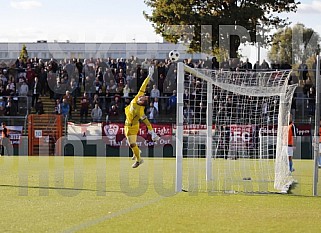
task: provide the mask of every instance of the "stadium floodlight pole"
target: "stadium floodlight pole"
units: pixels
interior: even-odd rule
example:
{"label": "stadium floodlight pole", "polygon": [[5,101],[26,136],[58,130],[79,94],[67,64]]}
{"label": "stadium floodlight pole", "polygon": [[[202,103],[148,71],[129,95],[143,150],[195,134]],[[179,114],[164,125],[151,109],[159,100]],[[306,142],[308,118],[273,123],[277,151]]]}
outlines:
{"label": "stadium floodlight pole", "polygon": [[313,186],[313,196],[317,196],[318,194],[317,190],[318,176],[318,169],[319,149],[319,139],[320,115],[320,57],[321,56],[317,55],[316,68],[315,83],[316,81],[316,101],[315,116],[315,120],[314,139],[314,167]]}
{"label": "stadium floodlight pole", "polygon": [[183,109],[184,103],[183,103],[184,81],[184,65],[182,62],[178,62],[177,71],[177,106],[176,127],[176,181],[175,192],[181,192],[182,190],[182,176],[183,144],[183,122],[184,118],[183,115]]}

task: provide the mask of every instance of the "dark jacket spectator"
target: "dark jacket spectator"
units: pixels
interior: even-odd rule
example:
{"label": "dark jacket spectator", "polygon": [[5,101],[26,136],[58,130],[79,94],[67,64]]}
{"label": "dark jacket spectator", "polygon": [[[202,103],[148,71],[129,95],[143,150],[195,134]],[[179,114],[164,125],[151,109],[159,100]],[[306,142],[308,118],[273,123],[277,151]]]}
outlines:
{"label": "dark jacket spectator", "polygon": [[85,92],[82,97],[80,102],[81,104],[80,114],[81,122],[87,122],[88,113],[89,109],[89,100],[86,92]]}
{"label": "dark jacket spectator", "polygon": [[41,99],[38,99],[35,105],[35,108],[36,114],[44,114],[44,112],[43,103]]}

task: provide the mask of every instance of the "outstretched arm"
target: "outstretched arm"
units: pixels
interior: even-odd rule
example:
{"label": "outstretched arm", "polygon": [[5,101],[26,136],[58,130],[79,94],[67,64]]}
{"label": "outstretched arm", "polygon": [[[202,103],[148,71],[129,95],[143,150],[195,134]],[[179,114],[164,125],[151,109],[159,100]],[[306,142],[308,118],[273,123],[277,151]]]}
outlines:
{"label": "outstretched arm", "polygon": [[134,103],[136,103],[139,97],[144,95],[145,93],[146,88],[148,83],[149,83],[150,79],[149,75],[144,81],[137,94],[134,98]]}
{"label": "outstretched arm", "polygon": [[146,115],[143,115],[141,118],[141,119],[147,127],[148,128],[148,132],[151,136],[153,141],[156,141],[160,139],[160,138],[154,131],[151,124],[147,118]]}
{"label": "outstretched arm", "polygon": [[154,69],[153,67],[149,67],[149,72],[148,76],[144,81],[138,92],[139,93],[135,96],[134,101],[134,103],[136,103],[138,99],[138,97],[143,96],[146,90],[146,88],[149,82],[152,78],[154,72],[153,69]]}

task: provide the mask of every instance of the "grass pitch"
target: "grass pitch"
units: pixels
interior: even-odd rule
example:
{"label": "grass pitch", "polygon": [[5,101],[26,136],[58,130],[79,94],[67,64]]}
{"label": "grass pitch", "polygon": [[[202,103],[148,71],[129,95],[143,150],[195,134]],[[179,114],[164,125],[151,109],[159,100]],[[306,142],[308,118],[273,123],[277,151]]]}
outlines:
{"label": "grass pitch", "polygon": [[[176,232],[320,232],[321,226],[321,197],[312,197],[313,161],[295,161],[295,171],[294,176],[298,183],[289,194],[250,195],[246,194],[216,194],[183,192],[176,195],[174,191],[175,177],[175,160],[146,158],[145,163],[135,170],[131,168],[132,161],[128,158],[64,157],[0,157],[0,187],[1,211],[0,232]],[[321,184],[318,189],[321,194]]]}

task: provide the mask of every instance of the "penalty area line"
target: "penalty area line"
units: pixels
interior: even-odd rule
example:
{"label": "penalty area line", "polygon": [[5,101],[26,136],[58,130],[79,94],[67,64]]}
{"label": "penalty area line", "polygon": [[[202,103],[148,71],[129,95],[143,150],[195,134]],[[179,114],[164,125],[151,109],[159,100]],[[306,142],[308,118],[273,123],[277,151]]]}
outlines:
{"label": "penalty area line", "polygon": [[94,226],[101,223],[105,221],[131,212],[142,208],[155,203],[167,197],[158,197],[160,198],[153,199],[143,203],[138,203],[128,208],[122,210],[116,211],[118,212],[108,214],[98,218],[86,221],[85,222],[67,229],[62,231],[62,232],[67,233],[71,233],[86,229],[87,228]]}

